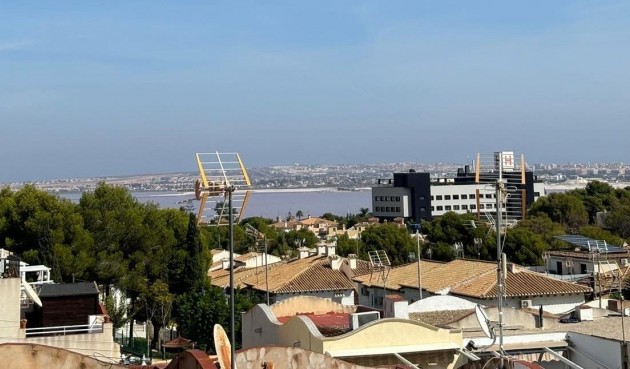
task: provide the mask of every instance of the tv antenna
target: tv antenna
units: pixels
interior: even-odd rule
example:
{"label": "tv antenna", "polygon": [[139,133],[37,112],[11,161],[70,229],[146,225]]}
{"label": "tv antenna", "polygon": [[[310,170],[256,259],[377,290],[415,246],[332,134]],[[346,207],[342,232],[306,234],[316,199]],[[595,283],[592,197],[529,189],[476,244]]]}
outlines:
{"label": "tv antenna", "polygon": [[387,254],[385,250],[373,250],[368,252],[368,256],[370,260],[370,279],[371,281],[374,272],[378,273],[377,282],[379,277],[383,283],[383,299],[385,298],[386,290],[386,281],[388,277],[389,272],[391,268],[391,263]]}
{"label": "tv antenna", "polygon": [[[231,342],[235,342],[235,300],[234,277],[234,221],[238,222],[242,217],[249,195],[247,188],[251,185],[248,174],[238,153],[197,153],[196,157],[200,178],[195,183],[195,197],[201,201],[199,209],[198,222],[202,223],[206,221],[209,225],[218,226],[229,225],[229,268],[230,312],[230,326]],[[214,210],[216,214],[209,218],[203,218],[207,202],[215,203]],[[231,358],[235,358],[235,351],[234,346],[230,345]],[[235,362],[231,359],[230,368],[235,369]]]}
{"label": "tv antenna", "polygon": [[248,201],[249,195],[250,180],[244,165],[238,153],[197,153],[196,158],[200,176],[195,182],[195,196],[200,202],[197,222],[215,226],[228,225],[230,219],[237,222],[242,218]]}

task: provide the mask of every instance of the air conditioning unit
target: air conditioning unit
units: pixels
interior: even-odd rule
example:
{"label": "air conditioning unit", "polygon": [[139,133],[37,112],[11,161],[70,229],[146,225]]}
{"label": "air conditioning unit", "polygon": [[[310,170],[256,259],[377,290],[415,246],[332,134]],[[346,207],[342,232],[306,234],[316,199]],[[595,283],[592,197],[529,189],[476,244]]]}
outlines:
{"label": "air conditioning unit", "polygon": [[534,305],[532,305],[532,300],[521,300],[521,308],[530,308]]}
{"label": "air conditioning unit", "polygon": [[624,258],[620,260],[620,263],[622,267],[624,267],[628,265],[628,259],[626,258]]}

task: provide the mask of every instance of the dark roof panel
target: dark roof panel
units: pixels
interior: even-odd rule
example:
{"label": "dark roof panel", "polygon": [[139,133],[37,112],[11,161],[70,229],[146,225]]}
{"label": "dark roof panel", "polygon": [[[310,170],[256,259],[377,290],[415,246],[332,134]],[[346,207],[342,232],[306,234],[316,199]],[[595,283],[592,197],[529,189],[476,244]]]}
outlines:
{"label": "dark roof panel", "polygon": [[82,282],[78,283],[58,284],[42,284],[40,290],[38,294],[40,298],[43,297],[53,297],[70,296],[93,295],[98,295],[99,291],[97,286],[95,282]]}

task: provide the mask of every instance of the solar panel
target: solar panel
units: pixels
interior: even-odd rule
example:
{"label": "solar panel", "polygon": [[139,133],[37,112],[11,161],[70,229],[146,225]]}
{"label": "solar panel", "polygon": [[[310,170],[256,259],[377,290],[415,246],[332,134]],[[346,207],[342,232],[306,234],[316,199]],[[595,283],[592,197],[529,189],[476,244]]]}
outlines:
{"label": "solar panel", "polygon": [[569,243],[575,246],[579,246],[581,250],[590,252],[611,253],[618,253],[627,252],[627,250],[622,247],[617,246],[608,244],[605,240],[598,240],[579,235],[562,235],[558,236],[555,236],[555,238]]}

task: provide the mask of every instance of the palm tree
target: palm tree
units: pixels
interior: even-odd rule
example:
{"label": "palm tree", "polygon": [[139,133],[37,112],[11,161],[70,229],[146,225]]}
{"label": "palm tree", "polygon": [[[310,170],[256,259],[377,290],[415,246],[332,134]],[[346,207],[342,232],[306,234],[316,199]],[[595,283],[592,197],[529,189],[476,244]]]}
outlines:
{"label": "palm tree", "polygon": [[368,214],[370,209],[368,208],[360,208],[360,216],[362,217],[366,217]]}
{"label": "palm tree", "polygon": [[298,220],[301,220],[302,215],[303,217],[303,212],[300,210],[299,209],[296,213],[296,218],[297,216]]}

